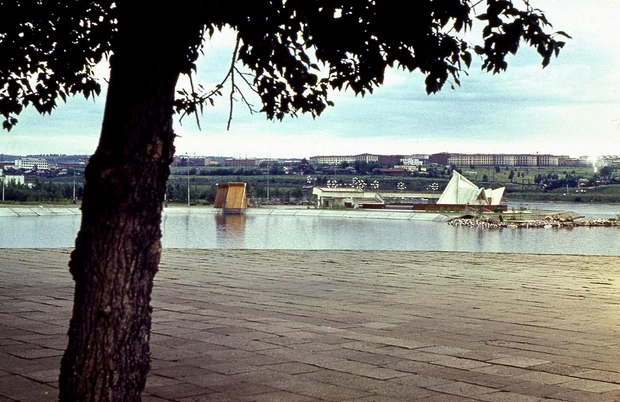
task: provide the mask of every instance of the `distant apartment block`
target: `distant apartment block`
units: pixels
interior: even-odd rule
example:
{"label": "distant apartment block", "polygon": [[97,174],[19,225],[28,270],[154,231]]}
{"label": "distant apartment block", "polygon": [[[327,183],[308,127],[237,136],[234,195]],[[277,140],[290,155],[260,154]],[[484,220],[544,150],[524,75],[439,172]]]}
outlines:
{"label": "distant apartment block", "polygon": [[224,162],[224,166],[246,167],[254,167],[259,166],[261,160],[253,158],[247,159],[226,158]]}
{"label": "distant apartment block", "polygon": [[356,157],[352,155],[343,156],[337,155],[330,155],[328,156],[313,156],[309,158],[309,162],[313,165],[340,165],[344,162],[351,163],[355,163]]}
{"label": "distant apartment block", "polygon": [[47,160],[42,158],[22,158],[14,161],[14,166],[16,169],[35,170],[33,169],[42,170],[50,170],[49,164]]}
{"label": "distant apartment block", "polygon": [[180,155],[173,158],[172,166],[215,166],[219,165],[219,162],[213,158],[201,156],[192,156]]}
{"label": "distant apartment block", "polygon": [[480,154],[452,154],[447,157],[447,165],[466,166],[474,165],[481,166],[494,165],[494,155]]}
{"label": "distant apartment block", "polygon": [[614,155],[606,155],[599,157],[598,162],[600,167],[601,166],[620,167],[620,156]]}
{"label": "distant apartment block", "polygon": [[417,154],[419,155],[413,155],[403,156],[401,159],[400,163],[402,163],[402,165],[409,166],[420,166],[427,165],[429,162],[429,155]]}
{"label": "distant apartment block", "polygon": [[14,184],[19,184],[23,185],[25,182],[24,176],[22,175],[5,175],[3,169],[0,169],[0,182],[4,183],[3,184],[3,185],[7,185],[11,183]]}
{"label": "distant apartment block", "polygon": [[601,168],[607,166],[615,168],[620,168],[620,156],[616,155],[603,155],[592,158],[592,156],[582,156],[578,158],[560,157],[560,166],[588,167],[592,167]]}
{"label": "distant apartment block", "polygon": [[544,154],[546,155],[539,155],[537,156],[538,160],[538,165],[541,166],[559,166],[560,158],[559,156],[548,155]]}
{"label": "distant apartment block", "polygon": [[379,163],[379,155],[375,155],[366,153],[358,155],[355,156],[355,161],[363,162],[368,163]]}
{"label": "distant apartment block", "polygon": [[591,165],[591,163],[586,160],[582,158],[573,158],[566,156],[562,157],[560,157],[559,165],[561,166],[570,167],[578,167]]}
{"label": "distant apartment block", "polygon": [[385,166],[390,166],[402,164],[404,162],[402,162],[405,157],[404,155],[378,155],[378,163],[379,163]]}
{"label": "distant apartment block", "polygon": [[434,154],[430,156],[431,163],[436,163],[442,165],[471,166],[550,166],[560,166],[561,157],[547,154],[474,154],[450,153],[441,153],[439,154]]}
{"label": "distant apartment block", "polygon": [[551,167],[555,166],[572,167],[602,167],[607,166],[616,167],[620,167],[620,156],[614,155],[607,155],[599,156],[594,159],[590,156],[582,156],[578,158],[574,158],[564,155],[538,154],[462,154],[443,153],[430,156],[432,162],[443,165],[470,166],[496,166]]}
{"label": "distant apartment block", "polygon": [[392,165],[401,164],[404,157],[403,155],[383,155],[364,153],[365,154],[351,155],[337,155],[313,156],[309,158],[309,162],[313,165],[327,165],[338,166],[345,162],[351,164],[357,162],[368,163],[366,164],[377,163],[383,165]]}

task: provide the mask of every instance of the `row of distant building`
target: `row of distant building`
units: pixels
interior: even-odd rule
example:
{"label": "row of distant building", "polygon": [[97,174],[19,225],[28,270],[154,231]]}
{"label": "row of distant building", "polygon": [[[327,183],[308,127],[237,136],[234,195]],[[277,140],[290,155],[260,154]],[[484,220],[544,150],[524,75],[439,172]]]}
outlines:
{"label": "row of distant building", "polygon": [[[15,160],[12,164],[8,162],[4,162],[0,163],[0,181],[2,184],[2,199],[4,202],[4,185],[11,183],[16,184],[25,184],[25,179],[23,174],[16,174],[12,171],[17,170],[21,171],[24,170],[37,170],[41,165],[41,170],[49,170],[49,163],[46,159],[38,158],[21,158]],[[8,173],[4,173],[6,168]]]}
{"label": "row of distant building", "polygon": [[54,169],[58,170],[84,167],[89,157],[83,156],[71,156],[63,158],[54,155],[47,158],[42,156],[30,157],[12,157],[12,158],[2,155],[2,161],[0,161],[0,170],[19,170],[26,171],[35,170],[44,171]]}
{"label": "row of distant building", "polygon": [[[577,167],[591,166],[602,167],[607,166],[620,167],[620,156],[616,155],[599,156],[594,160],[589,156],[583,156],[576,158],[563,155],[539,154],[519,154],[449,153],[426,154],[398,155],[383,155],[366,153],[354,155],[321,155],[308,158],[308,162],[314,166],[328,165],[333,166],[340,166],[344,164],[371,163],[387,166],[399,167],[409,170],[414,167],[431,165],[482,166],[521,166],[525,167],[550,166]],[[225,166],[260,166],[268,159],[252,158],[239,159],[233,158],[226,158],[222,163],[214,162]],[[214,164],[206,158],[205,165]]]}
{"label": "row of distant building", "polygon": [[[392,155],[382,155],[366,153],[354,155],[329,155],[313,156],[307,159],[308,163],[314,166],[319,166],[323,165],[336,166],[359,163],[376,164],[407,169],[414,167],[431,165],[482,166],[519,166],[528,167],[561,166],[568,167],[591,166],[602,167],[606,166],[620,167],[620,155],[610,155],[598,156],[595,161],[589,156],[584,156],[577,158],[547,154],[490,154],[476,153],[470,154],[445,152],[432,154]],[[228,158],[202,157],[192,157],[188,160],[182,157],[177,157],[172,165],[179,165],[183,163],[190,166],[220,166],[253,167],[275,162],[284,163],[299,163],[301,159]],[[9,170],[13,169],[22,171],[59,169],[75,167],[79,165],[83,167],[85,163],[83,160],[76,164],[61,165],[57,164],[52,165],[47,159],[40,157],[17,158],[12,162],[0,162],[0,167]]]}
{"label": "row of distant building", "polygon": [[12,161],[0,161],[0,180],[4,186],[9,183],[20,184],[25,184],[25,178],[24,174],[37,173],[44,173],[54,170],[54,176],[68,174],[68,169],[79,167],[83,168],[85,165],[85,160],[80,160],[63,163],[52,163],[47,159],[40,157],[27,157],[23,158],[17,158]]}
{"label": "row of distant building", "polygon": [[365,154],[342,156],[315,156],[310,158],[310,163],[314,165],[340,165],[344,163],[350,163],[362,162],[388,165],[417,166],[434,165],[477,166],[522,166],[526,167],[547,166],[564,166],[568,167],[587,166],[620,166],[620,156],[615,155],[601,156],[594,160],[589,156],[584,156],[577,158],[562,155],[540,154],[519,154],[449,153],[407,155],[387,155]]}

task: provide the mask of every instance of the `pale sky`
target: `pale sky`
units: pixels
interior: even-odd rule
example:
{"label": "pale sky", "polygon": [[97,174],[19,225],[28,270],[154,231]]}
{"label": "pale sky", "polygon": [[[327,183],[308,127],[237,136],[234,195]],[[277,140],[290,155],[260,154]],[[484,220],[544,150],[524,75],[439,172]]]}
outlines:
{"label": "pale sky", "polygon": [[[202,130],[198,129],[192,116],[175,125],[177,154],[247,157],[306,157],[329,154],[356,154],[360,153],[401,154],[448,152],[515,153],[546,153],[575,156],[620,154],[620,29],[617,20],[620,15],[620,2],[616,0],[530,0],[534,6],[543,10],[554,25],[553,30],[567,31],[573,38],[547,68],[542,69],[535,50],[522,46],[516,57],[510,57],[508,71],[498,75],[481,72],[478,64],[461,77],[461,86],[452,91],[447,85],[439,94],[426,96],[422,74],[391,70],[387,75],[385,85],[363,99],[347,92],[335,92],[330,95],[336,106],[326,109],[321,117],[314,120],[309,116],[287,118],[282,122],[270,122],[261,114],[250,115],[244,104],[236,102],[231,130],[226,130],[228,111],[227,96],[216,100],[216,108],[207,108],[201,119]],[[0,154],[93,154],[97,145],[105,97],[101,96],[94,101],[74,98],[59,106],[50,116],[39,116],[32,108],[21,114],[19,124],[9,133],[0,131]],[[206,43],[205,54],[199,61],[197,81],[207,88],[220,81],[229,62],[233,36],[229,31]],[[102,76],[107,75],[107,65],[98,68]]]}

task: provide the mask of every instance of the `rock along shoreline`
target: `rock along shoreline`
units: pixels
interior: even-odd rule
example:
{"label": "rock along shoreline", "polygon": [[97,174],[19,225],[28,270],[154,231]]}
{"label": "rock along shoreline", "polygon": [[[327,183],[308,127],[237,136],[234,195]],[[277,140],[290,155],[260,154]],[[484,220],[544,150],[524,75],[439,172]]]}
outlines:
{"label": "rock along shoreline", "polygon": [[562,228],[585,227],[620,227],[620,221],[613,219],[584,219],[570,215],[558,214],[553,215],[549,215],[536,219],[514,220],[506,220],[501,217],[469,216],[449,219],[448,224],[454,226],[474,227],[478,228],[489,229],[516,228]]}

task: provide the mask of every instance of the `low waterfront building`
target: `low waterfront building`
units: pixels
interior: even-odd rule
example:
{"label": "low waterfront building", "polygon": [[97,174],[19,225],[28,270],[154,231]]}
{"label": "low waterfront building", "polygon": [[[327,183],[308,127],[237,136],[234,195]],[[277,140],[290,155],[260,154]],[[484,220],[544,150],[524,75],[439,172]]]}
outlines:
{"label": "low waterfront building", "polygon": [[312,187],[312,193],[316,198],[316,205],[320,208],[351,208],[356,209],[360,208],[371,209],[391,209],[414,210],[416,205],[432,206],[440,195],[436,194],[393,191],[383,191],[373,190],[367,191],[361,188],[339,187],[335,188],[323,187]]}
{"label": "low waterfront building", "polygon": [[358,208],[363,205],[367,206],[372,205],[383,206],[385,203],[381,196],[375,191],[364,191],[363,189],[355,188],[340,188],[314,187],[312,193],[316,197],[317,203],[317,207],[322,208]]}

